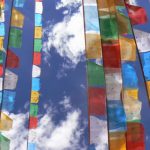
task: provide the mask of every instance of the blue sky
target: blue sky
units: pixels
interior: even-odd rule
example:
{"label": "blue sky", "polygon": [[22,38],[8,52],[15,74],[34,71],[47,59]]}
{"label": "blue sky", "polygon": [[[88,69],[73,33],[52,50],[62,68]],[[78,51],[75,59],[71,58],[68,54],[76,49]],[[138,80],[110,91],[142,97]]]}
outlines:
{"label": "blue sky", "polygon": [[[88,114],[87,109],[87,89],[86,68],[84,48],[84,38],[83,21],[81,0],[43,0],[44,7],[43,18],[43,25],[44,29],[43,40],[42,62],[41,87],[41,96],[39,104],[39,127],[37,131],[37,144],[39,149],[50,150],[86,150],[88,143],[88,122],[87,118]],[[25,15],[25,22],[23,30],[23,44],[21,50],[14,50],[20,58],[20,67],[14,71],[18,74],[19,80],[16,91],[17,95],[16,96],[15,109],[10,115],[14,120],[14,129],[11,131],[5,134],[12,139],[11,148],[13,150],[18,146],[22,150],[26,150],[28,129],[27,131],[29,106],[31,83],[32,57],[33,49],[34,11],[34,1],[26,0],[25,6],[22,11]],[[148,115],[150,111],[141,70],[139,64],[138,60],[135,66],[138,73],[140,92],[140,99],[143,103],[142,110],[142,122],[145,127],[147,150],[150,146],[150,116]],[[145,6],[148,12],[149,11],[147,6],[148,0],[145,0],[145,3],[139,3],[141,6]],[[8,30],[9,9],[6,12],[7,18],[7,32]],[[148,23],[144,29],[150,32],[149,23]],[[9,8],[12,1],[6,0]],[[61,144],[56,144],[60,141],[61,139]],[[63,42],[67,40],[67,44]]]}

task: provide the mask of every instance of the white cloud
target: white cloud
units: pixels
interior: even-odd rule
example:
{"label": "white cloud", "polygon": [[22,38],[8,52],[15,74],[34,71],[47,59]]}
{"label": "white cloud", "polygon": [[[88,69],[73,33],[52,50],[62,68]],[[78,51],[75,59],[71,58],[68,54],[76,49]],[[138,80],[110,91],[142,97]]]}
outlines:
{"label": "white cloud", "polygon": [[[56,124],[54,119],[53,118],[55,114],[53,111],[56,112],[51,107],[47,108],[47,112],[43,115],[39,114],[39,120],[38,127],[39,128],[30,130],[29,135],[29,141],[31,142],[35,142],[37,146],[37,150],[43,150],[41,149],[48,150],[78,150],[76,149],[86,150],[86,148],[84,145],[84,140],[82,145],[80,144],[81,140],[81,136],[83,135],[85,127],[85,122],[83,118],[81,122],[81,111],[78,109],[74,109],[70,103],[70,98],[66,96],[65,98],[64,96],[64,101],[61,101],[60,106],[60,107],[64,107],[68,109],[65,119]],[[11,140],[10,149],[10,150],[14,150],[18,149],[25,150],[27,149],[27,141],[28,131],[26,127],[25,127],[28,120],[28,114],[24,114],[20,113],[21,114],[10,114],[10,116],[13,120],[13,129],[4,133],[4,135],[10,139]]]}
{"label": "white cloud", "polygon": [[[70,67],[78,64],[81,60],[81,56],[83,56],[85,48],[84,31],[83,13],[83,9],[81,5],[77,10],[76,12],[71,15],[70,14],[70,13],[65,15],[62,21],[55,24],[50,23],[44,30],[44,34],[48,37],[46,42],[44,42],[44,51],[45,53],[44,58],[46,61],[48,57],[49,59],[50,53],[53,47],[55,48],[57,53],[62,57],[64,57],[64,62],[68,60],[69,62],[70,60]],[[57,4],[57,8],[72,6],[74,6],[74,3],[80,4],[78,3],[82,1],[80,0],[72,1],[74,0],[61,0],[61,2]]]}
{"label": "white cloud", "polygon": [[63,106],[65,110],[71,109],[72,108],[70,100],[70,97],[66,96],[65,95],[64,100],[60,101],[59,104]]}
{"label": "white cloud", "polygon": [[60,0],[60,2],[57,2],[56,9],[64,8],[65,7],[69,8],[70,7],[74,7],[80,4],[81,4],[81,0]]}

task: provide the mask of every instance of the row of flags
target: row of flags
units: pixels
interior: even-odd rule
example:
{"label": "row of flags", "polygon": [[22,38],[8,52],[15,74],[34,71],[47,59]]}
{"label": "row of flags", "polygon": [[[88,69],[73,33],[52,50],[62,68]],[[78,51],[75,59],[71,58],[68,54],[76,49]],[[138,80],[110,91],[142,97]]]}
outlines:
{"label": "row of flags", "polygon": [[[16,89],[18,81],[18,76],[16,73],[20,65],[20,61],[19,58],[16,53],[20,51],[22,47],[22,37],[24,22],[24,14],[20,11],[23,7],[25,2],[25,0],[16,0],[12,1],[11,11],[10,24],[8,36],[8,39],[6,39],[8,42],[7,46],[4,49],[4,45],[2,41],[1,44],[1,48],[0,52],[4,54],[1,54],[1,67],[0,72],[1,76],[0,81],[1,93],[0,102],[1,106],[0,111],[1,109],[0,118],[0,132],[1,130],[0,137],[0,148],[3,150],[8,150],[10,149],[10,145],[11,139],[8,138],[10,137],[5,136],[13,127],[13,120],[9,115],[14,109],[15,102],[16,96]],[[0,39],[3,39],[7,37],[5,34],[6,33],[5,12],[5,0],[1,0],[0,3],[1,19],[0,26],[3,28],[0,28],[0,34],[1,38]]]}
{"label": "row of flags", "polygon": [[30,109],[29,126],[28,143],[28,150],[36,150],[37,148],[36,142],[37,142],[36,130],[38,126],[38,119],[39,119],[38,115],[39,103],[38,105],[40,98],[40,84],[41,66],[41,59],[42,41],[42,30],[43,32],[42,23],[43,3],[42,0],[35,0],[35,22],[34,39],[34,48],[32,72],[32,81],[31,92],[30,105]]}
{"label": "row of flags", "polygon": [[[130,0],[125,2],[120,0],[85,0],[84,3],[85,31],[86,48],[87,66],[88,89],[89,107],[89,136],[90,150],[96,149],[101,150],[107,149],[114,150],[122,150],[145,149],[145,141],[144,128],[141,122],[141,115],[142,103],[139,99],[139,84],[137,73],[134,66],[137,60],[138,53],[137,52],[137,48],[143,49],[144,39],[145,37],[144,32],[139,33],[139,30],[132,28],[132,25],[141,24],[145,23],[147,20],[146,12],[144,8],[130,4]],[[148,72],[148,54],[145,58],[147,65],[143,66],[144,72]],[[146,44],[148,40],[148,36],[146,36]],[[101,137],[106,137],[102,141]],[[137,36],[139,41],[137,43]],[[142,36],[142,39],[138,38]],[[143,37],[143,42],[141,42]]]}

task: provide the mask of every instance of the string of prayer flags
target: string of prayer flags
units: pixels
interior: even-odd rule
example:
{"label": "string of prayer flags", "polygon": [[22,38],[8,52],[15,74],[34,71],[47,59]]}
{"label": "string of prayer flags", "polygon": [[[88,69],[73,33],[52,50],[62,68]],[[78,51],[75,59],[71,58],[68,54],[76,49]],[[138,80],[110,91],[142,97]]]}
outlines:
{"label": "string of prayer flags", "polygon": [[96,61],[98,60],[102,62],[102,50],[101,39],[99,22],[98,15],[97,4],[96,0],[85,0],[84,3],[85,26],[85,45],[86,49],[87,69],[88,89],[88,110],[89,130],[89,143],[90,143],[89,147],[94,150],[98,148],[99,149],[108,149],[108,142],[107,113],[106,98],[105,79],[104,72],[104,68],[102,63],[99,63]]}
{"label": "string of prayer flags", "polygon": [[[15,53],[16,51],[21,49],[22,47],[22,39],[24,20],[24,15],[15,7],[19,7],[21,6],[20,4],[26,1],[19,0],[15,0],[10,3],[12,3],[11,8],[10,22],[10,26],[8,30],[9,31],[7,37],[8,35],[8,44],[6,48],[6,56],[4,61],[2,62],[6,63],[1,65],[5,67],[5,68],[1,74],[4,78],[2,85],[3,85],[3,88],[1,104],[2,108],[1,109],[1,122],[2,134],[4,130],[9,137],[10,137],[10,133],[12,129],[13,125],[13,123],[17,120],[12,120],[9,115],[7,115],[3,112],[7,112],[9,114],[15,111],[14,110],[14,109],[16,97],[16,91],[18,79],[18,75],[15,73],[17,68],[19,67],[19,58]],[[2,141],[2,147],[1,145],[2,150],[9,150],[9,144],[11,140],[15,140],[11,138],[9,140],[5,140],[7,139],[6,137],[4,141]],[[0,35],[1,37],[3,33],[1,29],[0,33],[2,34]],[[4,51],[2,47],[1,45],[1,50]],[[0,21],[4,20],[6,20],[1,18],[1,20]]]}
{"label": "string of prayer flags", "polygon": [[[138,50],[140,54],[140,60],[142,64],[142,67],[144,74],[145,83],[147,87],[148,97],[150,101],[150,93],[149,88],[147,83],[149,80],[150,79],[149,66],[150,61],[148,60],[149,56],[149,36],[149,30],[147,30],[146,26],[147,26],[146,24],[150,25],[146,11],[146,9],[144,7],[138,6],[138,3],[136,6],[131,3],[131,0],[127,1],[127,0],[125,2],[127,8],[131,23],[133,26],[133,30],[135,37],[135,38],[137,45]],[[136,26],[134,25],[140,25],[142,28],[142,30],[136,29]]]}
{"label": "string of prayer flags", "polygon": [[42,41],[42,34],[43,30],[42,23],[43,3],[42,0],[35,0],[35,11],[34,32],[34,48],[33,57],[32,74],[32,83],[31,90],[30,105],[30,109],[29,126],[28,143],[28,150],[32,150],[36,149],[36,130],[38,127],[38,115],[39,105],[38,105],[40,98],[40,91],[41,87],[40,85],[41,67],[41,59]]}

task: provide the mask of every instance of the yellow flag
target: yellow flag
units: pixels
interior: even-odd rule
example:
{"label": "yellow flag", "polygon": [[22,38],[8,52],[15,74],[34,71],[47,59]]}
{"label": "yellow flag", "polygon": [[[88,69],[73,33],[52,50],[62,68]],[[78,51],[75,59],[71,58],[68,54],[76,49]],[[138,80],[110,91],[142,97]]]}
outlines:
{"label": "yellow flag", "polygon": [[39,99],[40,93],[36,91],[32,91],[31,94],[31,103],[38,103],[39,101]]}
{"label": "yellow flag", "polygon": [[98,34],[86,34],[86,55],[88,59],[94,59],[101,58],[102,54],[101,42],[100,35]]}
{"label": "yellow flag", "polygon": [[24,15],[20,12],[14,8],[12,10],[12,17],[11,22],[11,26],[22,28],[24,23]]}
{"label": "yellow flag", "polygon": [[147,89],[149,99],[150,101],[150,81],[146,81]]}
{"label": "yellow flag", "polygon": [[136,59],[136,45],[134,39],[131,39],[123,37],[119,37],[120,46],[121,54],[121,59],[127,61],[135,61]]}
{"label": "yellow flag", "polygon": [[0,50],[3,50],[3,43],[4,37],[0,37]]}
{"label": "yellow flag", "polygon": [[42,27],[35,27],[35,38],[41,38],[42,36]]}
{"label": "yellow flag", "polygon": [[3,131],[7,131],[11,129],[12,129],[13,121],[10,117],[5,114],[6,113],[1,112],[0,126],[0,130]]}
{"label": "yellow flag", "polygon": [[125,133],[123,132],[111,132],[113,133],[109,133],[109,140],[110,146],[110,150],[126,150],[126,140]]}
{"label": "yellow flag", "polygon": [[138,100],[138,89],[124,89],[123,92],[123,99],[127,99],[132,100],[130,99],[134,100]]}

